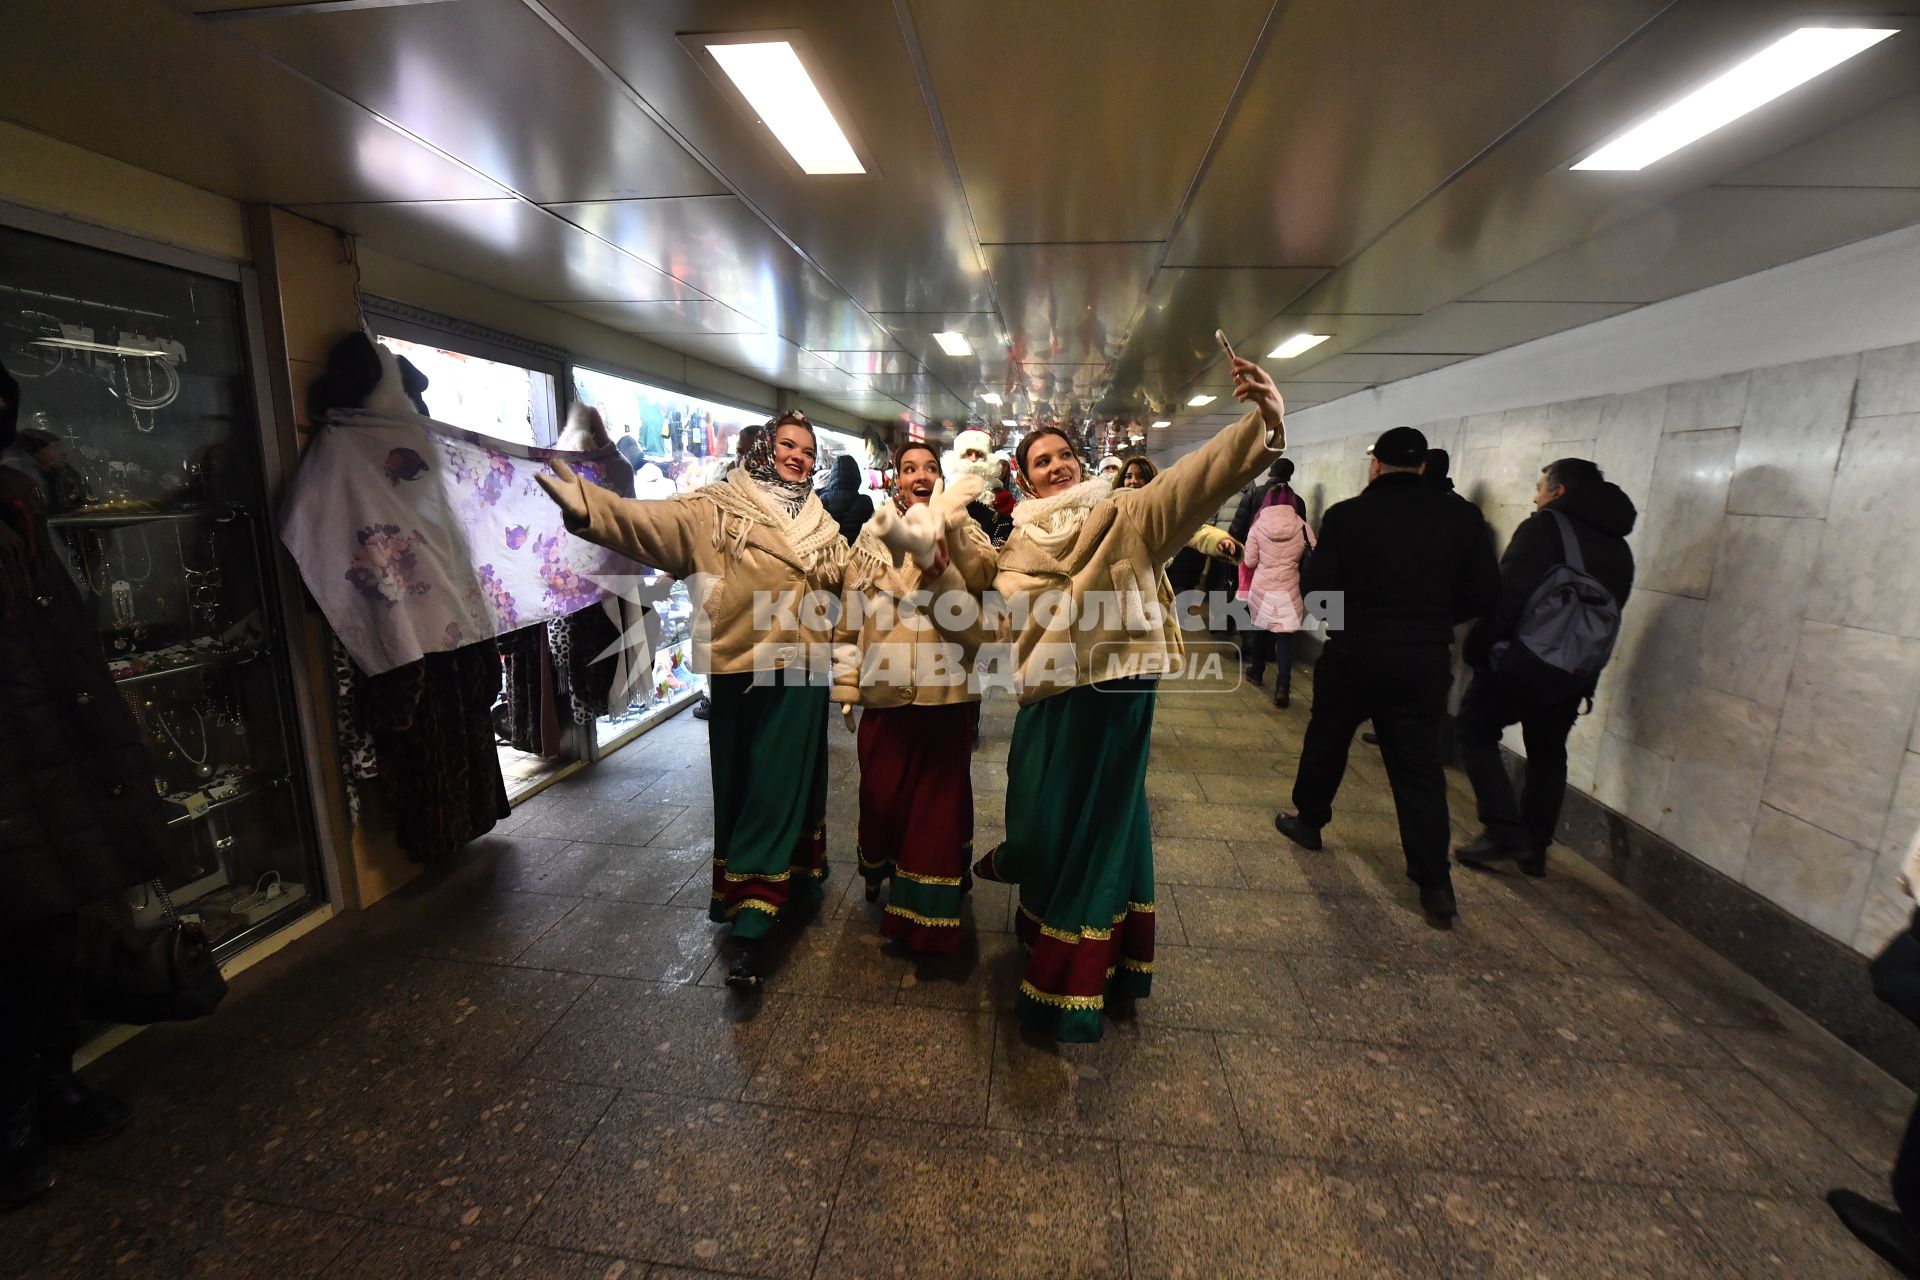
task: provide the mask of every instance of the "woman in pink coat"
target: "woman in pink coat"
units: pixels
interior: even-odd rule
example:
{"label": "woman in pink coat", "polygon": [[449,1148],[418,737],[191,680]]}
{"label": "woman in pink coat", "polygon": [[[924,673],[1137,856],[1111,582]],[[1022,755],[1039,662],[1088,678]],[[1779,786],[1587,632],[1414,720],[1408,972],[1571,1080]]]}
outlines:
{"label": "woman in pink coat", "polygon": [[1289,706],[1292,657],[1292,634],[1302,626],[1305,616],[1300,583],[1302,559],[1315,543],[1310,528],[1291,502],[1279,501],[1266,506],[1253,520],[1245,545],[1241,569],[1248,578],[1246,593],[1254,629],[1249,638],[1248,680],[1257,685],[1263,682],[1265,665],[1270,655],[1276,664],[1275,706]]}

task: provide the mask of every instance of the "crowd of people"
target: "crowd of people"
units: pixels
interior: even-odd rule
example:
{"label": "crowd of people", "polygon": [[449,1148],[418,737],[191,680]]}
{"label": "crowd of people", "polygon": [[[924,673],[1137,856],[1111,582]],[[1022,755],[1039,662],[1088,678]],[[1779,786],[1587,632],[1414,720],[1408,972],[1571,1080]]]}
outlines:
{"label": "crowd of people", "polygon": [[[1567,777],[1566,738],[1594,695],[1633,582],[1634,503],[1587,458],[1554,459],[1536,477],[1534,507],[1499,558],[1480,511],[1452,488],[1446,455],[1412,427],[1390,428],[1370,448],[1368,484],[1312,521],[1292,482],[1281,393],[1263,369],[1235,358],[1235,395],[1249,412],[1164,471],[1146,457],[1108,458],[1090,474],[1073,437],[1038,425],[1003,460],[984,431],[961,431],[949,456],[919,441],[898,446],[878,510],[848,456],[817,492],[815,428],[797,411],[742,432],[733,468],[714,483],[670,497],[623,499],[555,462],[541,481],[573,533],[688,581],[697,603],[696,661],[706,674],[715,831],[709,918],[730,928],[727,984],[750,991],[763,981],[770,932],[823,897],[831,708],[858,737],[858,868],[887,938],[912,954],[945,955],[960,949],[963,899],[978,879],[1013,885],[1026,957],[1014,1012],[1030,1038],[1088,1043],[1153,989],[1156,894],[1146,784],[1157,681],[1197,624],[1182,595],[1211,586],[1239,599],[1245,678],[1288,708],[1299,632],[1321,634],[1291,805],[1273,824],[1295,846],[1321,851],[1356,734],[1370,722],[1392,790],[1407,876],[1436,928],[1456,918],[1453,865],[1545,875]],[[127,1122],[126,1106],[80,1082],[70,1069],[78,1025],[72,935],[79,907],[152,874],[157,817],[131,729],[46,527],[48,459],[17,425],[18,389],[1,375],[0,586],[8,713],[37,718],[36,759],[0,767],[0,1209],[27,1202],[52,1183],[48,1144],[107,1138]],[[1007,758],[1006,838],[989,850],[974,849],[972,760],[980,700],[997,673],[1019,704]],[[1909,1275],[1920,1266],[1907,1215],[1920,1210],[1920,1128],[1910,1126],[1895,1173],[1896,1209],[1841,1190],[1831,1200],[1846,1225]],[[1442,755],[1453,723],[1483,830],[1452,851]],[[1526,742],[1524,785],[1516,795],[1498,746],[1514,723]],[[26,783],[49,773],[105,789],[88,795]],[[1458,661],[1472,672],[1454,716],[1448,703]],[[1227,528],[1207,523],[1239,494]]]}

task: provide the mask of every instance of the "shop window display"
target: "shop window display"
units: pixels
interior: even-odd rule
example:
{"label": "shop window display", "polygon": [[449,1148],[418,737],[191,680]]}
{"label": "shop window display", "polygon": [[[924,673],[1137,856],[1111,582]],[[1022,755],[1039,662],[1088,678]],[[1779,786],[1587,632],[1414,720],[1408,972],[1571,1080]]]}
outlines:
{"label": "shop window display", "polygon": [[430,383],[434,419],[506,442],[534,446],[551,446],[554,442],[552,378],[543,372],[383,334],[379,342],[415,365]]}
{"label": "shop window display", "polygon": [[[184,913],[199,920],[215,944],[228,949],[312,906],[323,897],[303,780],[283,628],[275,603],[259,443],[240,292],[235,282],[0,227],[0,318],[5,362],[22,385],[22,435],[2,462],[41,479],[61,557],[97,622],[119,690],[141,727],[170,817],[165,884]],[[162,908],[144,888],[124,903],[137,922],[158,920]]]}
{"label": "shop window display", "polygon": [[[601,411],[613,440],[635,467],[635,497],[656,498],[689,491],[719,478],[734,456],[740,429],[766,421],[767,410],[727,405],[599,371],[576,367],[572,374],[577,400]],[[617,742],[685,704],[704,690],[705,680],[691,670],[691,605],[683,585],[674,582],[656,608],[659,620],[651,680],[624,711],[597,719],[595,733],[602,748]],[[656,596],[662,575],[650,574],[648,594]]]}

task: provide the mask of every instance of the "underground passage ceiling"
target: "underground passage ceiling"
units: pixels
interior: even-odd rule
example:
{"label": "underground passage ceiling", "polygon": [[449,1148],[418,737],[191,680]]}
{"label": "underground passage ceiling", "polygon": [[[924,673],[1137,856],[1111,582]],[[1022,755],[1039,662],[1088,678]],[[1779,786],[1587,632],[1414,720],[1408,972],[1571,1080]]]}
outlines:
{"label": "underground passage ceiling", "polygon": [[[1325,402],[1920,221],[1920,29],[1885,0],[1842,5],[1743,0],[1454,0],[1446,6],[1373,0],[736,0],[321,0],[13,0],[0,117],[239,200],[280,204],[355,234],[379,251],[560,308],[871,419],[1131,418],[1156,448],[1179,447],[1236,415],[1215,329],[1275,371],[1293,407]],[[1637,169],[1576,167],[1632,129],[1796,30],[1826,26],[1896,31],[1718,129]]]}

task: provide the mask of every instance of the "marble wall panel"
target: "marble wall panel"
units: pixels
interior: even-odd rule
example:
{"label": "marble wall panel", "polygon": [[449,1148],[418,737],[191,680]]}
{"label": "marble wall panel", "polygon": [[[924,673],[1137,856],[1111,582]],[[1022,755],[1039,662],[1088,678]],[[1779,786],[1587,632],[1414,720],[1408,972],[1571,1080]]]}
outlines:
{"label": "marble wall panel", "polygon": [[1748,886],[1829,935],[1850,942],[1857,929],[1875,859],[1869,850],[1770,806],[1763,806],[1754,830],[1744,880]]}
{"label": "marble wall panel", "polygon": [[1597,755],[1594,795],[1602,803],[1650,830],[1658,830],[1664,816],[1663,808],[1671,762],[1669,758],[1607,731],[1602,738]]}
{"label": "marble wall panel", "polygon": [[1702,636],[1702,679],[1715,689],[1777,709],[1784,701],[1824,527],[1819,520],[1729,515],[1722,534]]}
{"label": "marble wall panel", "polygon": [[1920,413],[1855,418],[1845,435],[1807,617],[1906,636],[1920,636],[1920,480]]}
{"label": "marble wall panel", "polygon": [[1743,514],[1818,517],[1827,515],[1829,495],[1852,404],[1860,357],[1850,355],[1754,371],[1728,501],[1728,511]]}
{"label": "marble wall panel", "polygon": [[1866,352],[1862,357],[1859,382],[1854,412],[1857,417],[1920,413],[1920,343]]}
{"label": "marble wall panel", "polygon": [[1712,430],[1737,427],[1741,425],[1748,400],[1749,373],[1739,373],[1675,385],[1668,390],[1664,428],[1667,433]]}
{"label": "marble wall panel", "polygon": [[1642,508],[1639,580],[1652,590],[1704,598],[1710,589],[1740,432],[1725,428],[1665,434],[1660,443],[1651,490]]}
{"label": "marble wall panel", "polygon": [[1855,948],[1864,953],[1876,952],[1908,923],[1915,908],[1915,900],[1900,888],[1899,879],[1909,852],[1920,835],[1920,753],[1907,752],[1883,833],[1874,870],[1868,885],[1861,918],[1852,941]]}
{"label": "marble wall panel", "polygon": [[[1661,387],[1605,398],[1597,433],[1595,460],[1608,478],[1625,490],[1638,508],[1646,509],[1666,414],[1667,388]],[[1638,527],[1632,541],[1637,547],[1642,535]]]}
{"label": "marble wall panel", "polygon": [[1902,765],[1920,691],[1920,641],[1811,621],[1804,624],[1763,796],[1766,803],[1869,849],[1878,846]]}
{"label": "marble wall panel", "polygon": [[1701,659],[1700,638],[1706,614],[1706,601],[1635,588],[1623,612],[1621,634],[1604,680],[1609,695],[1608,732],[1670,758],[1674,755],[1680,725],[1685,715],[1685,692],[1698,682]]}
{"label": "marble wall panel", "polygon": [[1668,775],[1659,833],[1712,867],[1737,880],[1743,877],[1751,835],[1758,813],[1779,713],[1776,709],[1698,685],[1686,692],[1674,759]]}
{"label": "marble wall panel", "polygon": [[1594,440],[1601,432],[1603,415],[1609,403],[1610,397],[1591,397],[1583,399],[1558,403],[1550,406],[1548,411],[1549,425],[1546,440],[1553,441]]}
{"label": "marble wall panel", "polygon": [[1498,447],[1504,439],[1505,412],[1494,412],[1467,416],[1462,419],[1461,447],[1469,450],[1484,448]]}

